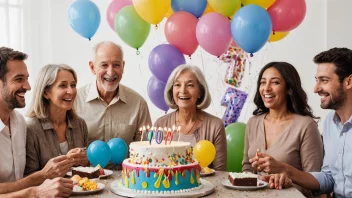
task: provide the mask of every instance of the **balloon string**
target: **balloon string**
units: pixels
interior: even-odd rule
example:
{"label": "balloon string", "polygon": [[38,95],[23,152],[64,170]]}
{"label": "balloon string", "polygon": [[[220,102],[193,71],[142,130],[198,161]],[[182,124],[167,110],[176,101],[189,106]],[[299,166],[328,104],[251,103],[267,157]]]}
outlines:
{"label": "balloon string", "polygon": [[158,25],[156,23],[155,27],[156,31],[158,29]]}
{"label": "balloon string", "polygon": [[140,55],[140,52],[137,47],[136,55]]}
{"label": "balloon string", "polygon": [[191,61],[192,59],[191,55],[190,54],[189,57]]}

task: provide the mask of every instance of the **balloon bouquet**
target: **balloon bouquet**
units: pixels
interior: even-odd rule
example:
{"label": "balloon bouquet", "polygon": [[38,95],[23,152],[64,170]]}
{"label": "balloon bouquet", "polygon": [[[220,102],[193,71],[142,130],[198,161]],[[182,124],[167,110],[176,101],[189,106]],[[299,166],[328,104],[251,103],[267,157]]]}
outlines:
{"label": "balloon bouquet", "polygon": [[107,143],[103,141],[99,140],[94,141],[88,146],[87,151],[87,156],[89,161],[91,165],[95,166],[99,165],[103,168],[111,161],[113,164],[118,165],[122,163],[123,161],[127,156],[128,151],[128,147],[126,143],[122,139],[118,138],[113,138]]}

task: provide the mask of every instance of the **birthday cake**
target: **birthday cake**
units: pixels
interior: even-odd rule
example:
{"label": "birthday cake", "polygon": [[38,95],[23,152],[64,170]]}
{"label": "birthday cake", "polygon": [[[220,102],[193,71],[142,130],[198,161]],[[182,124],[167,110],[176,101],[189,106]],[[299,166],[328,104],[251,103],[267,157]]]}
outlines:
{"label": "birthday cake", "polygon": [[176,141],[168,142],[166,145],[164,140],[159,144],[153,141],[151,143],[147,141],[141,141],[139,142],[132,142],[129,149],[130,157],[124,160],[122,164],[123,169],[122,172],[122,183],[123,187],[139,192],[143,192],[148,193],[152,192],[171,193],[190,191],[199,189],[201,186],[199,175],[201,169],[198,162],[193,157],[193,151],[189,142],[180,142]]}

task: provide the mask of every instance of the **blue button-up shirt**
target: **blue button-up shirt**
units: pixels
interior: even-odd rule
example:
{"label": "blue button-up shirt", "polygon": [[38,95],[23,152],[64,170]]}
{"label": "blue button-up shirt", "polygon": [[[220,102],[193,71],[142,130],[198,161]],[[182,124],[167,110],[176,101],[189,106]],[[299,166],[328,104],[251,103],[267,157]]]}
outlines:
{"label": "blue button-up shirt", "polygon": [[323,138],[324,148],[324,157],[323,164],[321,172],[311,172],[312,175],[317,179],[320,184],[320,193],[329,193],[334,192],[335,197],[352,197],[352,115],[349,120],[342,125],[339,117],[334,112],[330,112],[326,118],[324,124]]}

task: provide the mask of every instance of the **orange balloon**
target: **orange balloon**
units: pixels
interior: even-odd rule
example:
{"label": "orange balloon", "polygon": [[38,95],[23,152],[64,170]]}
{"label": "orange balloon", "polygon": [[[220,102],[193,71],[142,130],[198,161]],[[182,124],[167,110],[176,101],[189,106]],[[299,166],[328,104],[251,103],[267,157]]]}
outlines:
{"label": "orange balloon", "polygon": [[211,7],[209,3],[208,3],[206,8],[204,12],[203,11],[203,15],[213,12],[215,12],[215,10]]}

